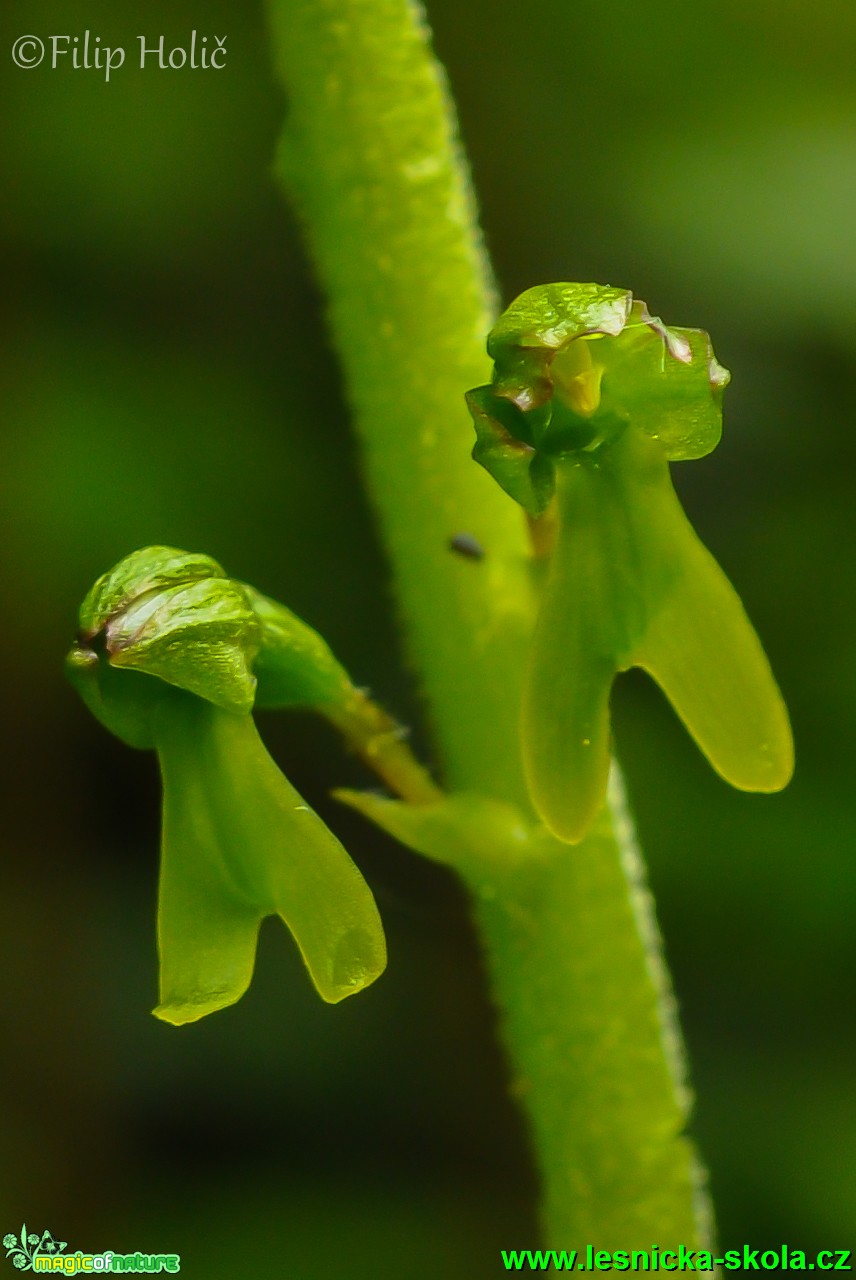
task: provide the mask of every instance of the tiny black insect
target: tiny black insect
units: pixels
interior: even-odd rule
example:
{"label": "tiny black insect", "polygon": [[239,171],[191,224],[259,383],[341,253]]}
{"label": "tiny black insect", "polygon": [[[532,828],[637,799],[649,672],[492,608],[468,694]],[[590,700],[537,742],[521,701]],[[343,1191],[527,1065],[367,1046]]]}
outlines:
{"label": "tiny black insect", "polygon": [[454,535],[450,540],[449,546],[452,551],[466,558],[479,561],[484,558],[485,554],[484,548],[473,535],[461,532]]}

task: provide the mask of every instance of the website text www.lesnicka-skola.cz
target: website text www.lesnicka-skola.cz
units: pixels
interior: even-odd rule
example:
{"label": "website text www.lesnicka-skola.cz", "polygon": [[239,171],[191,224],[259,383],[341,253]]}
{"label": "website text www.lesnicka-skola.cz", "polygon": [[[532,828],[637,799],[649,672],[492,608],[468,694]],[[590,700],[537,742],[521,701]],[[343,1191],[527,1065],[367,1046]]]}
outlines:
{"label": "website text www.lesnicka-skola.cz", "polygon": [[717,1254],[681,1245],[673,1249],[654,1246],[648,1250],[623,1250],[609,1251],[589,1245],[579,1250],[500,1250],[503,1264],[506,1271],[671,1272],[714,1272],[718,1267],[727,1271],[760,1272],[793,1271],[848,1272],[852,1270],[850,1249],[828,1249],[810,1253],[785,1245],[765,1250],[746,1246]]}

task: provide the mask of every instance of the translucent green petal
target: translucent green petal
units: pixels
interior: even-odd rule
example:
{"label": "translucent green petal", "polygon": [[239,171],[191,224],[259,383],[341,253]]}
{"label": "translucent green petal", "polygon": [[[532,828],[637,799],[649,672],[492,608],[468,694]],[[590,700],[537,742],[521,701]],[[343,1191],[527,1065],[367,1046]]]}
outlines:
{"label": "translucent green petal", "polygon": [[605,797],[609,763],[609,693],[614,674],[631,666],[642,666],[656,679],[713,767],[734,786],[751,791],[777,791],[787,784],[793,770],[793,747],[786,710],[759,642],[731,585],[694,533],[676,497],[661,447],[632,429],[617,442],[586,457],[571,456],[556,464],[559,523],[557,546],[532,647],[523,710],[524,761],[533,802],[548,827],[561,839],[574,843],[583,837]]}
{"label": "translucent green petal", "polygon": [[164,780],[164,840],[159,932],[162,970],[162,1003],[157,1013],[174,1021],[188,1021],[239,999],[251,976],[255,936],[260,919],[278,913],[293,934],[319,995],[335,1003],[372,982],[385,969],[386,957],[384,934],[371,892],[341,844],[299,796],[266,752],[251,718],[222,711],[198,699],[178,694],[160,707],[155,727]]}
{"label": "translucent green petal", "polygon": [[530,655],[522,715],[523,760],[532,799],[545,824],[561,839],[573,843],[582,839],[605,798],[610,761],[609,693],[615,674],[643,632],[646,619],[644,594],[639,576],[636,542],[616,470],[591,456],[574,455],[556,464],[560,530]]}
{"label": "translucent green petal", "polygon": [[[562,841],[575,844],[584,837],[605,800],[610,763],[611,738],[609,712],[609,695],[616,667],[607,661],[593,659],[587,652],[588,636],[580,618],[576,627],[565,627],[562,634],[544,634],[536,637],[537,664],[531,665],[523,707],[523,759],[531,800],[546,826]],[[557,666],[557,646],[564,639],[563,659],[571,658],[574,665]]]}
{"label": "translucent green petal", "polygon": [[709,453],[720,443],[722,424],[722,392],[730,376],[715,360],[709,336],[705,331],[691,329],[657,330],[643,323],[626,330],[615,344],[601,343],[598,348],[609,361],[602,384],[604,405],[615,409],[632,422],[633,427],[658,440],[669,460],[696,459]]}
{"label": "translucent green petal", "polygon": [[554,485],[552,465],[532,448],[530,428],[521,410],[510,400],[496,394],[492,386],[474,388],[465,397],[475,425],[477,439],[472,453],[473,459],[486,469],[507,493],[533,517],[543,514],[552,497]]}
{"label": "translucent green petal", "polygon": [[152,715],[165,687],[160,682],[142,673],[114,671],[94,650],[76,643],[65,659],[65,673],[90,711],[102,725],[128,745],[141,749],[151,749],[155,746],[152,731]]}

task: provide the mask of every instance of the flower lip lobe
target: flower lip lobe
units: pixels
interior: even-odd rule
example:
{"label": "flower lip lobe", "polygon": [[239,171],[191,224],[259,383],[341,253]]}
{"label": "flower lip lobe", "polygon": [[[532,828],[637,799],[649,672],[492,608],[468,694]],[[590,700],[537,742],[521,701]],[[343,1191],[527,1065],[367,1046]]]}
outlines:
{"label": "flower lip lobe", "polygon": [[251,980],[259,923],[267,916],[278,914],[291,932],[319,995],[334,1004],[372,983],[386,967],[386,949],[382,926],[371,892],[339,841],[301,798],[265,750],[251,716],[237,716],[192,698],[162,704],[155,727],[164,786],[164,822],[159,914],[159,948],[161,960],[161,1000],[155,1015],[175,1025],[193,1021],[238,1000]]}

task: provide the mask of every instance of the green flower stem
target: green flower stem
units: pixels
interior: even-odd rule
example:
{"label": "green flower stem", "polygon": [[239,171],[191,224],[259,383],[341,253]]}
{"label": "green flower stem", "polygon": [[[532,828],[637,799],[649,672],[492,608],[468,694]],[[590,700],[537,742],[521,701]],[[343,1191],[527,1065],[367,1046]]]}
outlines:
{"label": "green flower stem", "polygon": [[443,794],[424,767],[411,752],[405,740],[406,731],[381,708],[360,691],[354,689],[346,702],[322,711],[326,717],[342,734],[351,747],[391,790],[414,805],[431,804],[440,800]]}
{"label": "green flower stem", "polygon": [[[419,675],[448,787],[499,798],[530,814],[520,761],[518,722],[525,660],[536,611],[525,523],[490,478],[474,465],[463,393],[490,376],[483,343],[493,317],[493,295],[443,73],[431,54],[421,10],[407,0],[270,0],[275,53],[288,96],[288,117],[277,173],[302,215],[309,247],[329,300],[331,321],[361,438],[367,483],[389,554],[411,662]],[[454,862],[473,888],[490,977],[521,1100],[530,1115],[544,1187],[546,1233],[556,1246],[596,1240],[602,1247],[650,1247],[652,1241],[701,1242],[691,1150],[681,1135],[687,1104],[674,1072],[675,1039],[649,902],[636,883],[638,867],[624,820],[603,816],[594,834],[572,850],[552,841],[551,856],[516,869],[499,840],[488,872],[482,860]],[[486,551],[478,562],[451,555],[448,540],[460,530],[474,535]]]}
{"label": "green flower stem", "polygon": [[321,636],[282,605],[244,584],[244,589],[257,619],[262,623],[260,650],[254,668],[258,681],[256,707],[271,709],[302,707],[324,716],[343,736],[353,751],[358,754],[391,790],[413,804],[431,804],[443,796],[426,769],[416,759],[406,743],[407,731],[352,682]]}
{"label": "green flower stem", "polygon": [[[312,253],[328,297],[331,321],[362,443],[366,475],[393,568],[410,659],[421,681],[448,783],[502,793],[526,804],[515,741],[523,658],[534,616],[526,530],[495,485],[471,461],[472,436],[462,393],[491,373],[484,345],[495,309],[489,270],[477,232],[470,188],[454,139],[453,118],[443,73],[428,52],[421,14],[408,0],[286,0],[271,4],[275,50],[288,96],[288,116],[276,171],[301,212]],[[481,562],[465,560],[449,550],[450,539],[461,530],[472,534],[486,551]]]}
{"label": "green flower stem", "polygon": [[604,811],[584,843],[571,849],[545,837],[546,858],[509,860],[479,880],[470,879],[476,890],[476,917],[489,960],[494,994],[512,1056],[511,1091],[528,1112],[543,1179],[541,1214],[548,1246],[581,1248],[589,1242],[611,1251],[683,1243],[700,1248],[709,1245],[713,1227],[703,1171],[684,1132],[692,1099],[686,1083],[683,1046],[642,862],[625,809],[619,776],[615,770],[610,790],[610,813]]}

